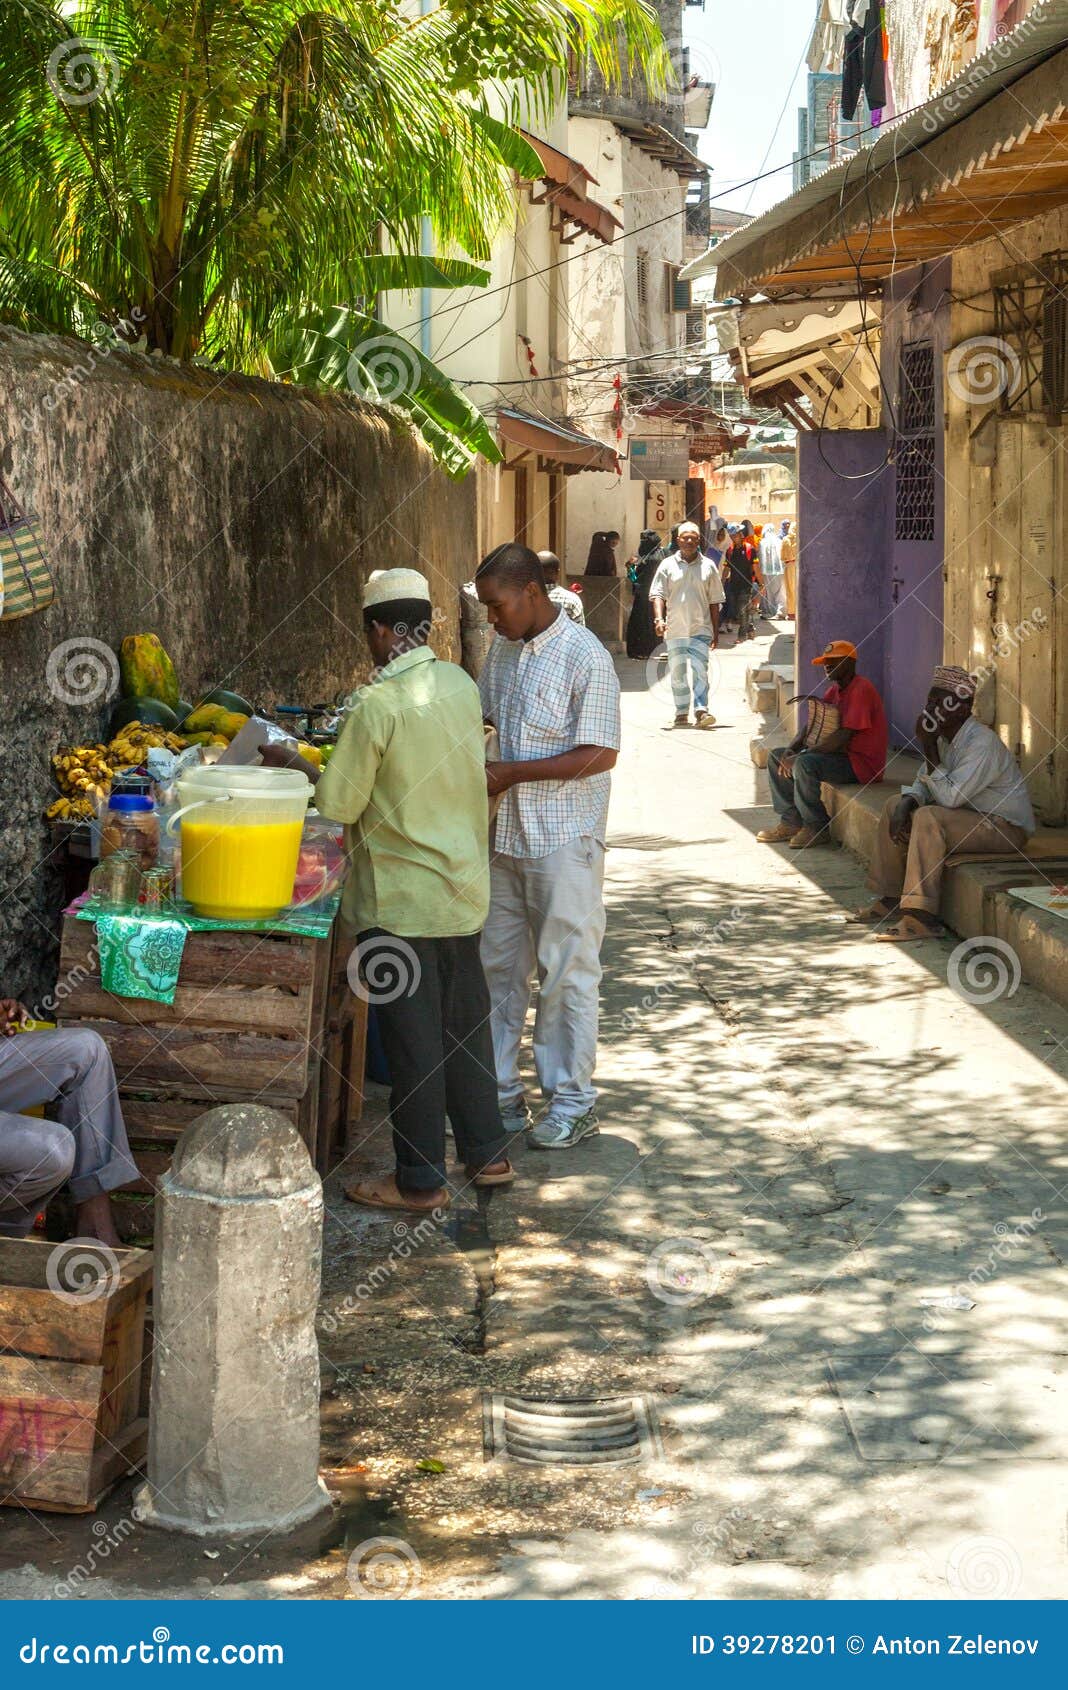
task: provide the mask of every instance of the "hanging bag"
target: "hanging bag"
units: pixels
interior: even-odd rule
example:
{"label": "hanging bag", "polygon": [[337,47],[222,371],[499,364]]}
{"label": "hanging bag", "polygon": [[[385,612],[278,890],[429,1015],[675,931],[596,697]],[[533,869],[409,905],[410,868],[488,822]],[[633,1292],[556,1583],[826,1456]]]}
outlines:
{"label": "hanging bag", "polygon": [[45,556],[41,526],[36,518],[27,514],[0,475],[0,621],[13,620],[46,609],[53,602],[55,595],[54,581]]}

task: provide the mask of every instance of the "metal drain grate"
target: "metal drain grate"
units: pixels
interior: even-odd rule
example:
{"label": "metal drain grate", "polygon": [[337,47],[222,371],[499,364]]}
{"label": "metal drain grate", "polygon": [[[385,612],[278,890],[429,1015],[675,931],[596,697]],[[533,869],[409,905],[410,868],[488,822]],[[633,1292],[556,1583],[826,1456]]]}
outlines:
{"label": "metal drain grate", "polygon": [[565,1401],[530,1398],[487,1392],[483,1398],[484,1453],[487,1460],[500,1459],[530,1464],[585,1466],[642,1461],[662,1456],[662,1445],[654,1402],[644,1395]]}

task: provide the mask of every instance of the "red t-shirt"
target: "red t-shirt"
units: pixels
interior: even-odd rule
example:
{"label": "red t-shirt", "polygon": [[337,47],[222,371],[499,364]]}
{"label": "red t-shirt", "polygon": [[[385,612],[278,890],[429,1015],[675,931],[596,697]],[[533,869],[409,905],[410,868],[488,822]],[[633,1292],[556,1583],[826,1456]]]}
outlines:
{"label": "red t-shirt", "polygon": [[824,697],[826,702],[837,706],[840,713],[840,726],[853,732],[847,753],[857,780],[861,784],[882,780],[885,772],[888,744],[888,727],[883,703],[875,686],[863,676],[857,675],[843,690],[834,682],[828,684]]}

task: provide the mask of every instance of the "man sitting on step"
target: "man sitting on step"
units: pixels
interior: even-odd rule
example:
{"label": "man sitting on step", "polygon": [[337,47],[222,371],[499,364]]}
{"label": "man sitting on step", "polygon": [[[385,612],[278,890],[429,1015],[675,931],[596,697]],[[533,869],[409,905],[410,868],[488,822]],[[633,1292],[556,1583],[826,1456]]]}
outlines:
{"label": "man sitting on step", "polygon": [[950,855],[1020,855],[1036,824],[1025,780],[1011,753],[992,730],[973,718],[976,678],[957,666],[936,667],[926,707],[915,727],[926,769],[884,808],[867,884],[878,894],[871,907],[858,911],[850,920],[880,927],[875,937],[883,941],[904,943],[941,936],[937,917],[943,873]]}
{"label": "man sitting on step", "polygon": [[[15,999],[0,999],[0,1237],[24,1237],[32,1230],[36,1215],[68,1180],[75,1206],[75,1236],[92,1238],[113,1247],[121,1243],[114,1225],[108,1193],[139,1178],[129,1149],[110,1054],[102,1038],[93,1031],[68,1028],[18,1033],[18,1027],[31,1017]],[[43,1103],[49,1118],[39,1119],[21,1112]]]}
{"label": "man sitting on step", "polygon": [[757,840],[766,844],[788,843],[794,850],[830,841],[830,819],[820,797],[823,781],[866,784],[883,779],[888,745],[888,728],[882,700],[874,684],[857,673],[857,647],[847,640],[831,641],[812,664],[824,667],[829,682],[821,701],[838,710],[839,728],[821,741],[818,749],[805,749],[805,731],[800,732],[788,749],[771,751],[767,764],[773,805],[780,819],[775,827],[758,832]]}

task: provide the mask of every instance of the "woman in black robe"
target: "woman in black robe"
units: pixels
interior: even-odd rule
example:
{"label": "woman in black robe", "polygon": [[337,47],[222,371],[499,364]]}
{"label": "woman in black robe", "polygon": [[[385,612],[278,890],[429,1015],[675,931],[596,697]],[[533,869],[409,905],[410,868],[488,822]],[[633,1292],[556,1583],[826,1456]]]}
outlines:
{"label": "woman in black robe", "polygon": [[633,588],[633,603],[627,626],[626,641],[627,656],[634,658],[645,659],[652,655],[659,642],[654,629],[652,607],[649,596],[649,589],[663,555],[663,548],[658,534],[652,530],[646,530],[641,533],[638,552],[627,568]]}

